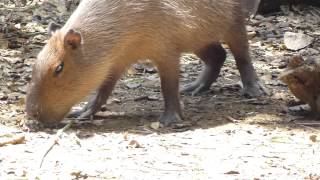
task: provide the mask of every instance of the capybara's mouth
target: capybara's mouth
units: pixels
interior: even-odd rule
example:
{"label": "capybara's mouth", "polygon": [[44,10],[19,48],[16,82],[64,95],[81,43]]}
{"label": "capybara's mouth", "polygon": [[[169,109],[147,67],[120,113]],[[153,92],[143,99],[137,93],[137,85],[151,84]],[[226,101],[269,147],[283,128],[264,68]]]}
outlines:
{"label": "capybara's mouth", "polygon": [[28,107],[27,105],[26,112],[27,114],[30,119],[35,120],[41,123],[41,124],[48,125],[54,125],[58,124],[61,120],[56,119],[58,118],[53,118],[49,116],[39,112],[39,111],[34,109],[28,108]]}
{"label": "capybara's mouth", "polygon": [[31,117],[30,115],[30,118],[36,121],[37,121],[41,124],[46,127],[54,127],[56,126],[63,120],[64,116],[56,116],[48,114],[42,113],[40,114],[37,115],[39,116],[35,116]]}
{"label": "capybara's mouth", "polygon": [[48,111],[42,111],[44,110],[37,107],[40,107],[30,103],[28,104],[27,102],[26,111],[26,112],[28,116],[31,120],[33,120],[37,121],[46,127],[53,127],[60,123],[64,118],[67,113],[56,113]]}
{"label": "capybara's mouth", "polygon": [[62,120],[61,118],[61,120],[57,119],[44,118],[40,118],[36,120],[43,126],[47,128],[52,128],[57,127]]}

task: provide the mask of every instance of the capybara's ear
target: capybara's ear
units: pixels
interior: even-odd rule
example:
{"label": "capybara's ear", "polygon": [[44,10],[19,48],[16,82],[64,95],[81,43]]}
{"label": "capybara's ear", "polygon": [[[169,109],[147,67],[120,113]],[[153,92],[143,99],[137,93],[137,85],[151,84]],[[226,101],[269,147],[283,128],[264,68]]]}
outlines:
{"label": "capybara's ear", "polygon": [[75,31],[72,29],[68,31],[64,38],[64,41],[65,45],[71,47],[72,49],[76,49],[77,48],[81,45],[82,37],[80,33]]}
{"label": "capybara's ear", "polygon": [[53,22],[50,22],[48,28],[48,33],[50,36],[56,31],[60,29],[61,29],[61,25],[59,25]]}

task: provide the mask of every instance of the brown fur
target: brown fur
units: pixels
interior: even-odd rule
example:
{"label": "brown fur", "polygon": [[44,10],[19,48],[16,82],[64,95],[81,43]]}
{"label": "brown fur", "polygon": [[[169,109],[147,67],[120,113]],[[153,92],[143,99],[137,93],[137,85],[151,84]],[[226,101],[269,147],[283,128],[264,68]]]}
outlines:
{"label": "brown fur", "polygon": [[[243,59],[249,59],[248,55],[241,55],[241,51],[247,51],[246,34],[241,7],[238,0],[143,0],[86,0],[82,2],[63,27],[55,32],[39,55],[33,71],[32,80],[27,98],[27,113],[46,123],[53,123],[61,121],[73,105],[77,103],[91,91],[98,89],[102,83],[110,83],[110,88],[106,90],[110,93],[115,83],[127,66],[141,59],[151,59],[159,68],[164,95],[168,99],[165,104],[166,110],[165,114],[176,113],[181,116],[180,107],[178,103],[178,89],[179,57],[182,52],[199,52],[213,42],[224,40],[231,46],[239,57],[237,63],[240,69],[244,69],[239,61]],[[70,48],[65,41],[69,30],[74,30],[81,33],[82,38],[80,47]],[[56,77],[52,75],[61,61],[65,62],[64,71]],[[251,75],[241,74],[244,81]],[[252,79],[257,79],[254,73]],[[251,61],[244,61],[245,64]]]}
{"label": "brown fur", "polygon": [[280,79],[286,84],[287,84],[290,90],[297,98],[306,103],[308,103],[311,108],[312,112],[316,115],[320,116],[320,86],[319,88],[320,82],[320,64],[318,60],[314,59],[309,59],[305,60],[299,55],[295,55],[290,60],[287,69],[281,74]]}

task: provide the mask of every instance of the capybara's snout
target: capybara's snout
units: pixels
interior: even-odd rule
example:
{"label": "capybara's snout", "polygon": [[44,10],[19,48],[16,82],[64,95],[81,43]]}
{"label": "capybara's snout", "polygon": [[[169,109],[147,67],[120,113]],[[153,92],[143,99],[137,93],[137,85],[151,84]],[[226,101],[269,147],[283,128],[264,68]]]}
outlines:
{"label": "capybara's snout", "polygon": [[46,125],[54,125],[58,123],[63,120],[64,116],[66,115],[68,111],[59,111],[59,108],[52,106],[53,107],[48,107],[43,103],[41,103],[39,99],[35,93],[32,89],[29,89],[29,91],[26,98],[26,106],[25,110],[27,114],[31,119],[36,120]]}

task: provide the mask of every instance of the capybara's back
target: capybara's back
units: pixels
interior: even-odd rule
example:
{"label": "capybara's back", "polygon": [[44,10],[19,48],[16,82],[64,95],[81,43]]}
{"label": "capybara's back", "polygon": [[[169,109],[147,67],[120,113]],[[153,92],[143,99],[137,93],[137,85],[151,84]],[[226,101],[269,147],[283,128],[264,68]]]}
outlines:
{"label": "capybara's back", "polygon": [[248,47],[242,7],[239,0],[119,0],[83,0],[64,26],[50,25],[49,30],[51,37],[47,44],[39,54],[38,59],[35,65],[27,98],[27,113],[42,122],[49,123],[55,123],[61,121],[73,105],[79,101],[93,90],[97,91],[96,95],[92,97],[86,106],[80,111],[72,114],[83,118],[93,115],[107,99],[120,76],[129,65],[141,59],[151,59],[159,70],[165,105],[165,111],[160,120],[164,125],[180,121],[182,116],[179,101],[179,57],[182,52],[192,52],[199,56],[205,63],[205,67],[198,80],[182,90],[196,94],[208,89],[218,76],[221,67],[226,57],[225,51],[218,41],[224,40],[229,46],[236,60],[242,79],[245,94],[252,96],[260,95],[262,91],[248,53]]}
{"label": "capybara's back", "polygon": [[119,38],[126,42],[130,41],[134,42],[139,41],[140,45],[151,46],[161,46],[161,44],[169,43],[170,47],[166,44],[166,48],[178,48],[183,51],[192,51],[200,48],[205,44],[220,40],[227,36],[232,36],[232,33],[237,33],[243,26],[243,14],[238,0],[202,0],[198,1],[182,0],[123,0],[119,1],[111,0],[93,0],[82,2],[75,13],[72,15],[63,29],[66,31],[71,28],[76,29],[81,32],[85,40],[87,34],[89,38],[96,38],[103,42],[103,45],[110,45],[108,41],[116,39],[117,43],[120,43],[118,39]]}

